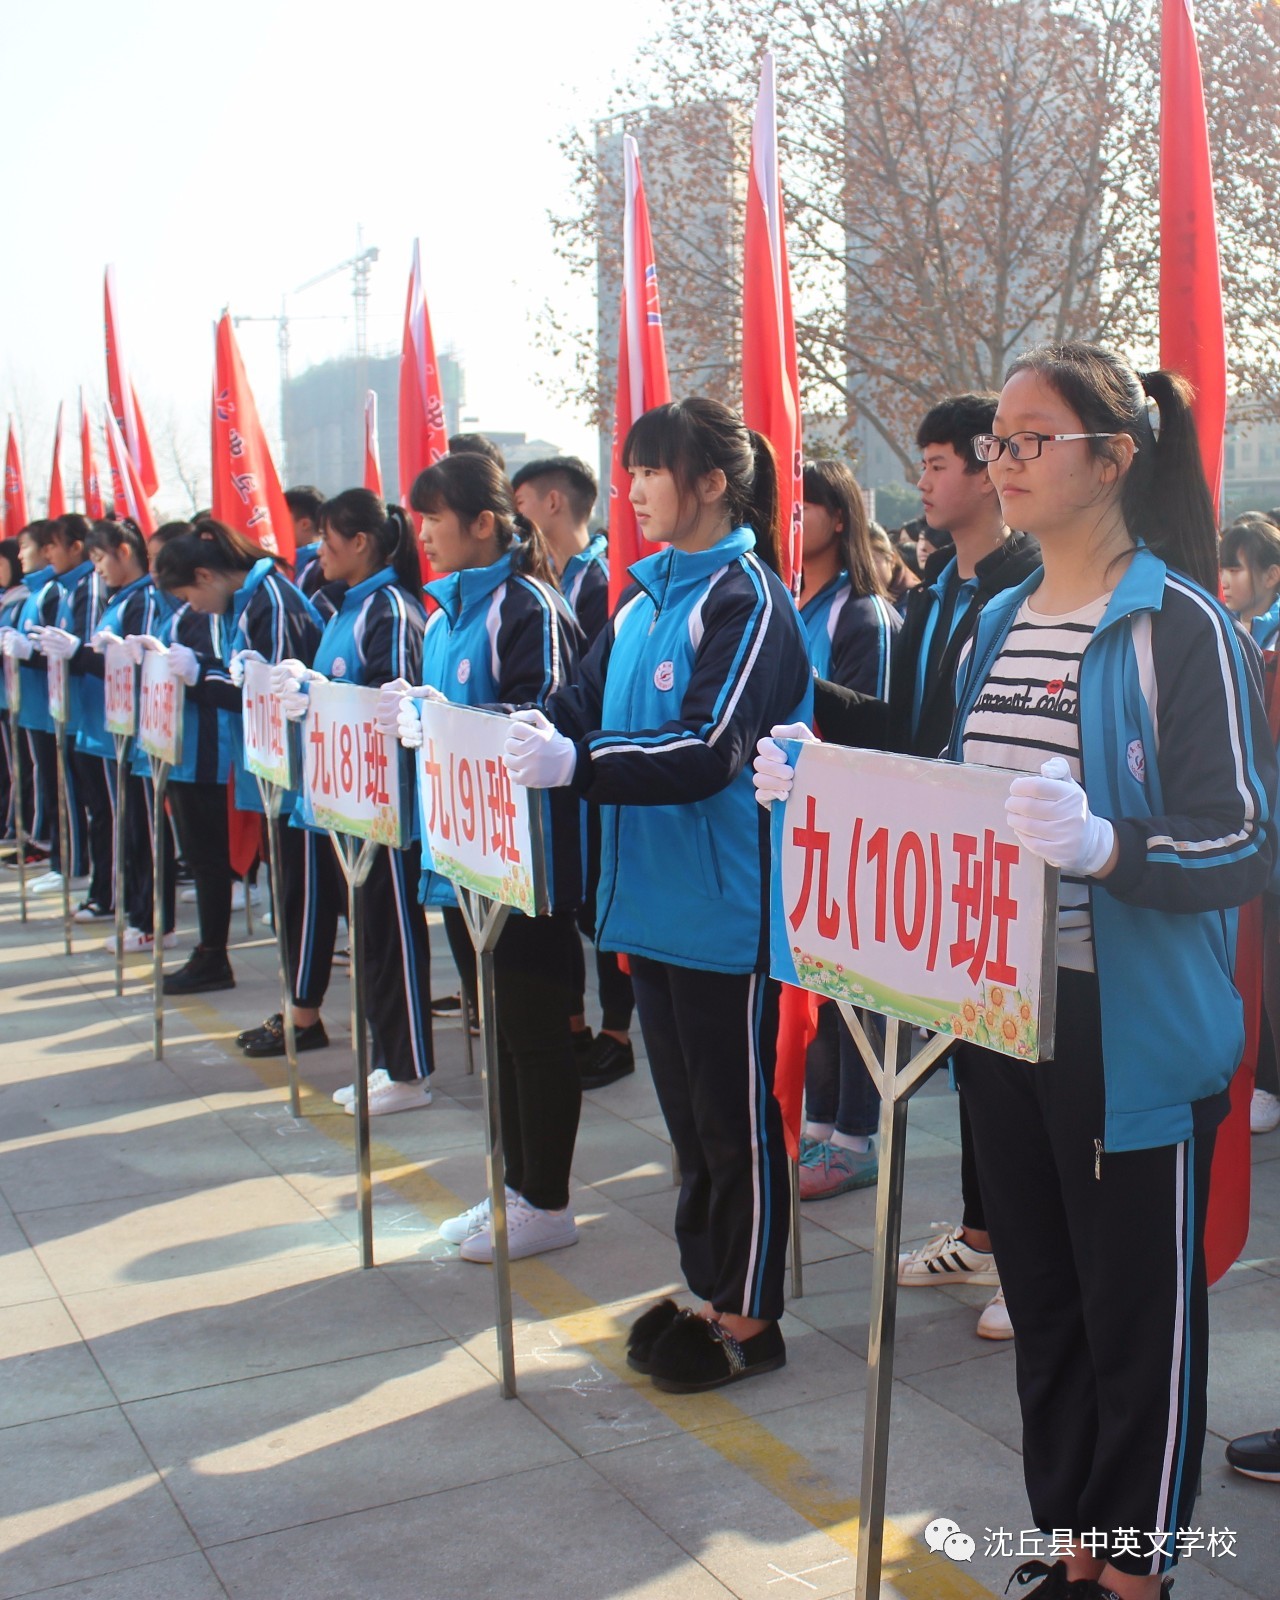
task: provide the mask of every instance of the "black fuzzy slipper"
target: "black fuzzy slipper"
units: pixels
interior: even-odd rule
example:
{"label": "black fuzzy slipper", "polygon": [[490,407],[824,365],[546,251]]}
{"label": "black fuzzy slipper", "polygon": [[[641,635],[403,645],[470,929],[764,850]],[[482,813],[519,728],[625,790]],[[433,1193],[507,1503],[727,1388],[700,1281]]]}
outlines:
{"label": "black fuzzy slipper", "polygon": [[758,1334],[739,1342],[722,1325],[691,1314],[676,1319],[653,1347],[649,1372],[656,1388],[671,1393],[699,1393],[781,1368],[786,1362],[785,1344],[778,1323],[771,1323]]}
{"label": "black fuzzy slipper", "polygon": [[658,1340],[682,1314],[680,1309],[672,1299],[665,1298],[644,1312],[631,1327],[627,1337],[627,1363],[633,1370],[648,1375],[653,1350]]}

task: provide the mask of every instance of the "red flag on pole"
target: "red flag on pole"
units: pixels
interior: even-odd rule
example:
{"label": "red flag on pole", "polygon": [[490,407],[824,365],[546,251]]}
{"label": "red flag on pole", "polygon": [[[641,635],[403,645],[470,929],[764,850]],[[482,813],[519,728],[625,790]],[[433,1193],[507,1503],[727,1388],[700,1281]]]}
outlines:
{"label": "red flag on pole", "polygon": [[104,506],[92,438],[90,421],[84,405],[82,389],[79,396],[80,410],[80,433],[83,495],[86,515],[92,519],[101,519],[104,515]]}
{"label": "red flag on pole", "polygon": [[224,312],[217,325],[215,340],[215,370],[212,415],[213,516],[259,545],[263,550],[292,564],[296,555],[294,527],[240,355],[229,312]]}
{"label": "red flag on pole", "polygon": [[1226,355],[1219,258],[1208,130],[1191,0],[1163,0],[1160,141],[1160,356],[1162,368],[1180,373],[1195,387],[1194,414],[1206,478],[1216,507],[1221,506],[1226,402]]}
{"label": "red flag on pole", "polygon": [[443,458],[449,450],[442,391],[420,268],[419,242],[415,239],[405,314],[399,384],[399,484],[402,504],[408,506],[410,489],[419,472]]}
{"label": "red flag on pole", "polygon": [[67,506],[61,461],[63,426],[63,406],[60,402],[56,419],[47,514],[50,519],[66,515]]}
{"label": "red flag on pole", "polygon": [[671,401],[654,249],[636,140],[623,136],[624,198],[623,262],[609,510],[609,601],[611,610],[628,582],[628,568],[652,548],[640,533],[629,497],[631,480],[621,463],[621,452],[632,424],[646,411]]}
{"label": "red flag on pole", "polygon": [[18,443],[14,433],[13,420],[10,416],[5,462],[4,495],[4,538],[16,538],[29,521],[27,507],[23,474]]}
{"label": "red flag on pole", "polygon": [[770,51],[764,55],[753,129],[745,231],[743,315],[743,417],[749,427],[769,438],[777,457],[782,528],[782,577],[797,593],[801,572],[803,502],[801,405],[777,141],[774,57]]}
{"label": "red flag on pole", "polygon": [[157,524],[134,463],[126,447],[110,405],[104,407],[104,417],[108,459],[114,508],[119,517],[131,519],[147,539],[156,531]]}
{"label": "red flag on pole", "polygon": [[375,391],[369,389],[366,393],[364,408],[364,471],[363,486],[381,498],[383,493],[377,431],[377,396]]}
{"label": "red flag on pole", "polygon": [[124,442],[137,470],[137,475],[146,497],[154,495],[159,486],[149,437],[126,362],[116,304],[114,266],[107,266],[104,280],[105,328],[109,402]]}

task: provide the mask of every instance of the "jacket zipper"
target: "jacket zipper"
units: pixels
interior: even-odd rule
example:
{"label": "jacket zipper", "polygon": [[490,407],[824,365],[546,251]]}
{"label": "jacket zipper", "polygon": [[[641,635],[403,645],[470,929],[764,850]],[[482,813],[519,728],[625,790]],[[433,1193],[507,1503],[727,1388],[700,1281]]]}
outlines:
{"label": "jacket zipper", "polygon": [[1094,1172],[1095,1180],[1101,1181],[1101,1163],[1102,1157],[1105,1152],[1103,1142],[1101,1138],[1094,1138]]}

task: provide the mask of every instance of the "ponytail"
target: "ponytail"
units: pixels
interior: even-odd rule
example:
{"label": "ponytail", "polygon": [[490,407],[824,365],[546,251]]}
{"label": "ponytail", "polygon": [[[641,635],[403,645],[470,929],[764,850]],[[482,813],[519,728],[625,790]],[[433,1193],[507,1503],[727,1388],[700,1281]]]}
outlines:
{"label": "ponytail", "polygon": [[[1163,561],[1216,595],[1218,583],[1216,524],[1211,493],[1205,479],[1191,407],[1192,389],[1180,375],[1156,370],[1140,377],[1126,360],[1097,345],[1076,341],[1038,347],[1012,365],[1005,379],[1027,369],[1046,380],[1080,418],[1083,430],[1106,435],[1128,434],[1137,447],[1121,487],[1120,508],[1132,539],[1143,542]],[[1117,460],[1113,438],[1089,439],[1088,447],[1096,458]]]}
{"label": "ponytail", "polygon": [[409,518],[403,508],[394,504],[389,505],[371,491],[354,487],[325,502],[320,511],[317,525],[322,533],[331,533],[350,541],[363,532],[370,538],[375,555],[375,571],[389,566],[394,570],[397,586],[416,597],[421,595],[422,579],[415,535]]}
{"label": "ponytail", "polygon": [[781,553],[782,537],[778,464],[772,444],[764,434],[748,429],[754,462],[752,477],[739,511],[731,505],[731,514],[735,523],[750,525],[755,532],[757,552],[768,567],[776,574],[781,575]]}
{"label": "ponytail", "polygon": [[[200,517],[193,524],[171,523],[163,525],[154,536],[159,545],[155,558],[154,573],[158,587],[167,592],[193,585],[199,569],[220,573],[246,573],[269,554],[240,533],[210,517]],[[269,556],[280,569],[286,565],[280,557]]]}
{"label": "ponytail", "polygon": [[519,543],[513,565],[514,569],[558,589],[560,585],[552,552],[543,532],[535,523],[520,513],[513,511],[511,519],[513,530],[513,538],[518,535]]}
{"label": "ponytail", "polygon": [[144,573],[149,572],[149,557],[147,544],[138,525],[130,517],[117,520],[100,520],[94,522],[85,541],[85,551],[88,556],[94,551],[113,552],[121,547],[129,547]]}

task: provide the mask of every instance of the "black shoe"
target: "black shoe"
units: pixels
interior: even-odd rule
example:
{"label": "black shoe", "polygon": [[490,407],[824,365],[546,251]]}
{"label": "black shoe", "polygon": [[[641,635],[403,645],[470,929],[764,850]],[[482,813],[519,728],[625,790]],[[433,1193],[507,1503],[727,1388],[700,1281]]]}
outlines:
{"label": "black shoe", "polygon": [[180,857],[175,861],[174,872],[174,882],[179,885],[188,885],[194,882],[194,876],[191,869],[185,860]]}
{"label": "black shoe", "polygon": [[1263,1481],[1280,1482],[1280,1428],[1241,1437],[1230,1442],[1226,1449],[1226,1460],[1238,1473]]}
{"label": "black shoe", "polygon": [[606,1034],[601,1033],[595,1037],[586,1065],[580,1064],[580,1082],[583,1090],[593,1090],[613,1083],[635,1072],[634,1050],[630,1041],[621,1042]]}
{"label": "black shoe", "polygon": [[778,1323],[771,1323],[758,1334],[739,1342],[721,1325],[688,1312],[678,1316],[655,1344],[650,1361],[650,1375],[656,1388],[671,1393],[700,1393],[781,1368],[786,1362],[785,1344]]}
{"label": "black shoe", "polygon": [[654,1346],[680,1314],[680,1309],[672,1299],[665,1298],[644,1312],[631,1327],[627,1339],[627,1364],[637,1372],[648,1374]]}
{"label": "black shoe", "polygon": [[73,915],[73,921],[83,923],[114,919],[114,908],[87,898],[82,902]]}
{"label": "black shoe", "polygon": [[460,1013],[462,1004],[460,995],[447,995],[432,998],[430,1009],[431,1015],[440,1017],[456,1015]]}
{"label": "black shoe", "polygon": [[[24,867],[31,868],[46,864],[49,859],[49,852],[38,846],[28,844],[23,859]],[[18,865],[18,855],[16,849],[0,859],[4,866],[16,870]]]}
{"label": "black shoe", "polygon": [[1095,1600],[1105,1593],[1093,1579],[1068,1579],[1065,1561],[1059,1560],[1051,1566],[1041,1560],[1030,1560],[1016,1569],[1006,1586],[1006,1592],[1015,1581],[1022,1587],[1039,1579],[1043,1580],[1022,1600]]}
{"label": "black shoe", "polygon": [[[273,1017],[264,1027],[244,1037],[241,1047],[246,1056],[252,1058],[282,1057],[287,1054],[283,1021]],[[301,1028],[295,1027],[295,1044],[297,1053],[326,1048],[330,1042],[322,1021],[318,1018],[315,1023]],[[272,1028],[270,1024],[278,1021],[280,1026]]]}
{"label": "black shoe", "polygon": [[244,1048],[248,1043],[264,1033],[283,1033],[283,1015],[277,1012],[265,1019],[263,1024],[243,1031],[236,1036],[235,1043],[237,1047]]}
{"label": "black shoe", "polygon": [[165,974],[162,987],[165,994],[179,995],[209,992],[235,988],[235,979],[224,950],[210,950],[198,945],[182,968]]}
{"label": "black shoe", "polygon": [[583,1029],[571,1032],[571,1040],[575,1061],[580,1075],[589,1068],[595,1037],[588,1026]]}

